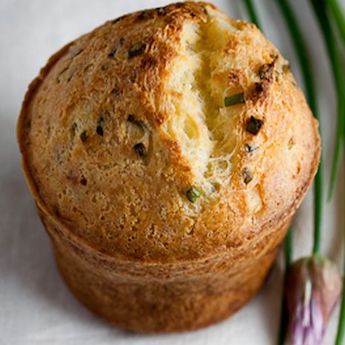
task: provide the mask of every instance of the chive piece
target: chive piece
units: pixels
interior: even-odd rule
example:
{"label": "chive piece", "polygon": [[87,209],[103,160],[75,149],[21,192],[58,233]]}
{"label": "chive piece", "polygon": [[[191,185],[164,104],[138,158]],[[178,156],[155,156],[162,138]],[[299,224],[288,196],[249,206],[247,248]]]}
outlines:
{"label": "chive piece", "polygon": [[193,203],[201,196],[201,192],[194,186],[193,186],[188,190],[186,191],[186,195],[189,201]]}
{"label": "chive piece", "polygon": [[142,54],[144,51],[146,47],[146,44],[141,42],[138,42],[131,46],[128,51],[128,58],[132,58]]}
{"label": "chive piece", "polygon": [[128,115],[127,121],[143,129],[147,129],[147,127],[144,121],[141,120],[136,118],[134,115],[130,114],[131,115]]}
{"label": "chive piece", "polygon": [[103,125],[104,127],[104,121],[103,117],[100,117],[100,118],[97,125],[96,129],[96,133],[100,136],[103,136],[104,134]]}
{"label": "chive piece", "polygon": [[244,103],[245,102],[244,97],[244,93],[240,93],[230,96],[228,96],[224,98],[224,106],[227,107],[242,103]]}
{"label": "chive piece", "polygon": [[[286,273],[284,276],[282,295],[281,300],[281,306],[280,323],[278,337],[278,345],[282,345],[285,344],[285,340],[287,331],[288,319],[288,312],[286,303],[285,298],[285,289]],[[292,231],[292,227],[290,226],[284,241],[285,266],[285,270],[286,272],[291,263],[293,259],[293,254]]]}
{"label": "chive piece", "polygon": [[210,16],[209,15],[208,11],[206,7],[202,7],[202,10],[206,16]]}
{"label": "chive piece", "polygon": [[282,68],[283,73],[288,73],[291,69],[289,63],[287,63],[283,65]]}
{"label": "chive piece", "polygon": [[339,166],[343,148],[343,142],[345,127],[345,100],[344,96],[345,92],[345,82],[344,73],[340,57],[340,52],[336,44],[335,33],[328,17],[327,14],[325,1],[315,0],[310,0],[319,24],[324,40],[331,65],[333,77],[335,84],[337,96],[337,131],[335,141],[335,147],[333,157],[331,175],[330,186],[328,196],[329,200],[332,197],[335,189],[337,176],[338,176]]}
{"label": "chive piece", "polygon": [[334,17],[337,28],[342,39],[344,44],[345,44],[345,17],[340,4],[339,4],[338,0],[328,0],[327,4],[332,15]]}
{"label": "chive piece", "polygon": [[255,83],[255,86],[253,95],[253,99],[255,99],[256,100],[261,98],[262,97],[266,97],[267,94],[269,90],[270,80],[263,80],[260,82]]}
{"label": "chive piece", "polygon": [[245,145],[245,151],[249,153],[251,153],[258,149],[258,147],[253,146],[247,143]]}
{"label": "chive piece", "polygon": [[84,186],[88,185],[87,184],[87,179],[84,177],[83,176],[80,180],[80,184]]}
{"label": "chive piece", "polygon": [[[343,256],[344,264],[343,268],[344,272],[343,277],[343,289],[341,303],[339,316],[337,332],[335,345],[342,345],[344,344],[345,330],[345,284],[345,252],[344,252]],[[345,244],[345,240],[343,240],[344,242],[344,246]],[[344,249],[345,250],[345,246]]]}
{"label": "chive piece", "polygon": [[84,49],[78,46],[72,46],[71,48],[70,46],[69,52],[69,56],[72,58],[74,58],[83,52]]}
{"label": "chive piece", "polygon": [[136,121],[135,116],[131,114],[129,116],[128,114],[127,121],[132,123]]}
{"label": "chive piece", "polygon": [[268,64],[265,64],[261,66],[258,73],[261,80],[271,80],[273,75],[275,64],[275,59],[274,61]]}
{"label": "chive piece", "polygon": [[139,13],[137,18],[140,20],[145,20],[152,19],[154,15],[154,10],[144,10]]}
{"label": "chive piece", "polygon": [[128,14],[124,14],[126,15],[123,15],[117,18],[112,20],[111,23],[111,24],[115,24],[120,21],[126,18],[127,16],[128,18]]}
{"label": "chive piece", "polygon": [[133,148],[134,148],[135,152],[141,157],[145,157],[147,153],[145,145],[142,143],[139,143],[135,144]]}
{"label": "chive piece", "polygon": [[276,70],[275,73],[275,81],[278,82],[280,78],[280,76],[281,76],[279,71]]}
{"label": "chive piece", "polygon": [[103,128],[101,126],[97,126],[96,131],[96,132],[99,136],[103,136],[104,132],[103,133]]}
{"label": "chive piece", "polygon": [[245,184],[249,184],[253,179],[253,176],[251,172],[248,168],[244,168],[243,172],[242,175],[243,173],[244,182]]}
{"label": "chive piece", "polygon": [[85,142],[88,138],[87,132],[85,131],[84,131],[80,134],[80,138],[82,142]]}
{"label": "chive piece", "polygon": [[157,10],[158,15],[161,16],[165,15],[166,13],[165,8],[163,7],[159,8]]}
{"label": "chive piece", "polygon": [[119,49],[120,49],[124,42],[124,38],[123,37],[119,39],[108,54],[108,57],[111,59],[113,59],[116,55]]}
{"label": "chive piece", "polygon": [[254,135],[257,135],[261,129],[263,125],[263,121],[254,117],[255,116],[251,116],[248,120],[246,126],[246,131]]}
{"label": "chive piece", "polygon": [[113,47],[109,53],[108,52],[108,57],[110,58],[114,58],[118,50],[118,47],[114,47],[114,49]]}

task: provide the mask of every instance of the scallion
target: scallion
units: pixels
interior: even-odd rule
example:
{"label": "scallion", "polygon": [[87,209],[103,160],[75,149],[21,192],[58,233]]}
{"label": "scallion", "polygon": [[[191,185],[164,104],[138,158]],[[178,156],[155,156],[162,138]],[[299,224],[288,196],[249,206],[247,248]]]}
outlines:
{"label": "scallion", "polygon": [[227,107],[239,104],[244,103],[244,93],[240,93],[229,96],[228,96],[224,98],[224,106]]}

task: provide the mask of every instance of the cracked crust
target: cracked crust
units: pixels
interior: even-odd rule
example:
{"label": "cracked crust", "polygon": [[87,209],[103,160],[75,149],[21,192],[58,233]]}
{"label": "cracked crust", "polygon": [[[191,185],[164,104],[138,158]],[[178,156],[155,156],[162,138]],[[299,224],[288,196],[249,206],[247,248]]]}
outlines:
{"label": "cracked crust", "polygon": [[[275,249],[285,234],[287,224],[300,204],[316,172],[320,153],[318,127],[284,59],[253,25],[228,18],[214,6],[207,3],[186,2],[130,14],[109,22],[67,45],[51,57],[27,91],[18,123],[17,134],[26,178],[42,218],[54,242],[58,261],[66,279],[86,305],[90,306],[88,286],[95,275],[106,284],[115,287],[128,279],[144,289],[143,281],[151,278],[178,290],[181,277],[202,286],[211,274],[221,275],[216,285],[209,287],[216,295],[209,320],[193,321],[193,312],[186,314],[185,326],[172,317],[165,328],[158,322],[141,320],[141,314],[150,313],[149,307],[129,317],[135,321],[126,328],[150,331],[196,328],[232,313],[238,306],[217,313],[218,303],[233,303],[232,281],[248,281],[253,288],[248,292],[237,293],[237,304],[242,305],[260,285],[274,256]],[[102,287],[96,286],[91,309],[125,328],[120,315],[109,310],[116,305],[116,296],[102,297]],[[224,98],[241,93],[244,102],[224,107]],[[194,202],[189,201],[186,192],[196,186],[201,194]],[[262,273],[255,276],[255,267],[262,260],[268,263]],[[228,287],[223,297],[219,297],[218,284]],[[162,306],[164,293],[157,292],[157,305]],[[204,290],[201,298],[204,302],[213,298]],[[238,273],[242,267],[248,267],[248,273]],[[153,303],[151,294],[145,302]],[[91,274],[82,273],[87,268]]]}

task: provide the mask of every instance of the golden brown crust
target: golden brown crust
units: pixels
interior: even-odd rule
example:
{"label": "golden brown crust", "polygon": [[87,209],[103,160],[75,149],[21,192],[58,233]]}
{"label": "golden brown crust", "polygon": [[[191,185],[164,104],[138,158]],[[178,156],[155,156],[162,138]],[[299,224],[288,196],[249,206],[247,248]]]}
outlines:
{"label": "golden brown crust", "polygon": [[[158,9],[136,12],[107,23],[67,45],[51,57],[27,91],[18,123],[17,134],[26,178],[42,218],[56,248],[56,256],[64,276],[81,300],[99,313],[126,328],[149,331],[197,328],[222,318],[231,313],[246,301],[260,285],[286,229],[287,224],[300,204],[316,172],[320,154],[320,143],[317,125],[283,58],[276,49],[253,25],[228,18],[212,5],[205,3],[185,2]],[[193,323],[193,313],[202,310],[195,305],[179,325],[174,318],[164,326],[152,320],[146,324],[138,325],[139,314],[132,316],[135,324],[122,324],[129,314],[108,310],[117,299],[95,289],[93,297],[88,289],[96,275],[101,283],[112,285],[116,292],[122,283],[129,288],[134,280],[144,289],[151,279],[163,286],[186,292],[180,279],[193,281],[192,290],[204,285],[208,275],[217,275],[220,281],[211,288],[222,284],[232,290],[241,278],[254,288],[248,293],[225,293],[213,299],[200,292],[205,315]],[[224,99],[235,94],[243,94],[244,100],[233,106],[225,106]],[[195,186],[202,191],[195,203],[189,201],[186,192]],[[176,314],[190,302],[190,296],[176,304]],[[240,297],[239,305],[219,310],[221,304],[233,302]],[[262,273],[255,277],[255,268],[262,261]],[[157,302],[160,306],[166,296],[157,292]],[[138,313],[151,313],[145,306]],[[247,268],[249,273],[238,273]]]}
{"label": "golden brown crust", "polygon": [[[210,5],[195,3],[174,4],[160,10],[132,14],[114,22],[110,22],[66,46],[51,58],[36,80],[32,83],[26,96],[18,125],[18,136],[27,178],[39,207],[56,216],[82,240],[92,246],[113,256],[139,260],[160,261],[189,260],[222,252],[245,237],[263,236],[268,225],[290,216],[298,206],[315,173],[319,157],[319,141],[316,122],[312,117],[301,93],[297,88],[290,73],[282,75],[278,82],[272,82],[263,93],[252,91],[253,84],[247,75],[260,68],[262,57],[248,61],[249,65],[237,70],[242,88],[254,93],[247,102],[235,127],[238,143],[232,161],[232,177],[230,183],[224,186],[215,198],[203,201],[200,210],[192,210],[183,192],[194,182],[191,167],[183,155],[178,141],[167,136],[162,127],[169,115],[161,111],[168,66],[175,57],[182,27],[186,21],[203,22],[207,16],[203,9]],[[275,50],[253,26],[230,20],[230,24],[241,28],[231,33],[227,54],[240,61],[240,49],[256,49],[253,37],[264,42],[263,54],[269,61]],[[143,121],[150,134],[153,148],[150,159],[138,159],[126,132],[129,125],[127,119],[133,113],[138,121]],[[246,118],[255,112],[263,114],[264,126],[258,137],[243,131]],[[257,213],[248,212],[248,190],[259,196],[261,207]],[[252,169],[253,179],[247,187],[243,180],[244,169]],[[101,118],[106,122],[103,137],[96,134],[97,122]],[[247,143],[260,147],[250,154],[244,149]],[[84,143],[80,138],[83,129],[72,126],[86,127],[88,137]],[[139,51],[141,43],[145,44],[144,52]],[[222,75],[235,75],[233,70]],[[131,58],[127,56],[134,45]]]}

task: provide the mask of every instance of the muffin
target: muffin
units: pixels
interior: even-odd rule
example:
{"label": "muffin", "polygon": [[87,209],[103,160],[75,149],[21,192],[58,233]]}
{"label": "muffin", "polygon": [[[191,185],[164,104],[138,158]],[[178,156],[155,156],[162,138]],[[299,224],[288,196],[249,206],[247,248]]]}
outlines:
{"label": "muffin", "polygon": [[160,8],[133,13],[108,22],[64,47],[51,57],[27,91],[18,123],[17,132],[25,176],[44,225],[51,239],[58,267],[65,281],[77,298],[95,313],[124,329],[142,332],[167,332],[197,329],[224,319],[244,305],[262,285],[293,215],[300,204],[316,172],[320,153],[318,127],[290,71],[288,63],[254,25],[229,18],[212,4],[200,2],[183,2]]}

